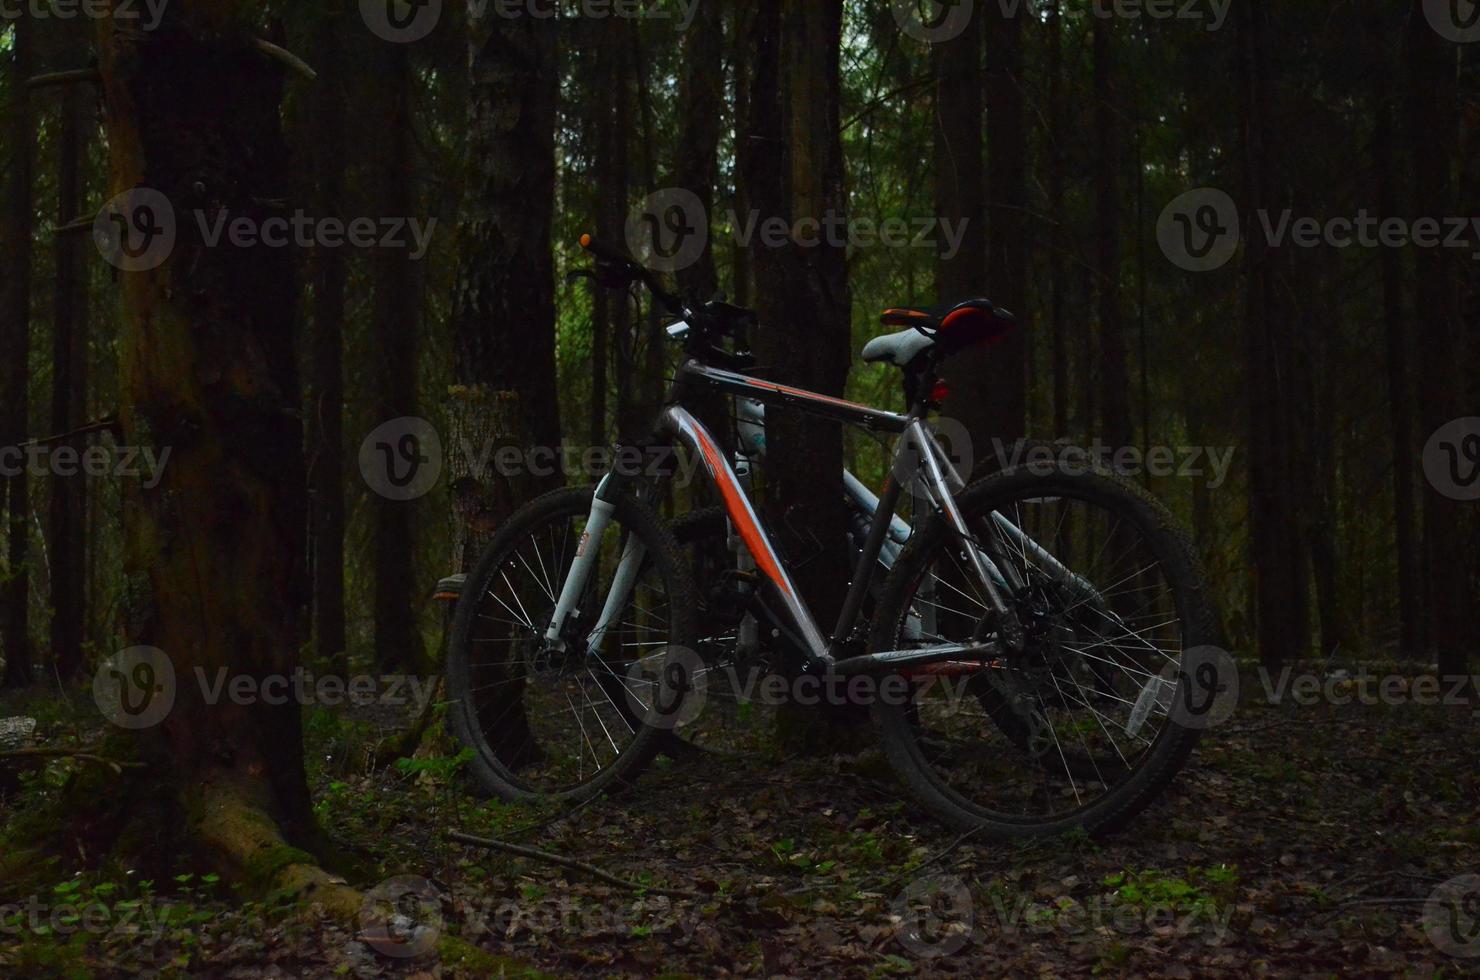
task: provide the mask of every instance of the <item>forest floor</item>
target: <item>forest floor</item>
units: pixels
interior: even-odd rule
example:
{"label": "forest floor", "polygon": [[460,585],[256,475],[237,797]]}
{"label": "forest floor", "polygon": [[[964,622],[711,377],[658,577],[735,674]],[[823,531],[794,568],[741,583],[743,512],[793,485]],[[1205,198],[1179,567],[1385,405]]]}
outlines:
{"label": "forest floor", "polygon": [[[630,793],[559,814],[479,801],[466,794],[452,758],[419,759],[370,775],[347,772],[376,722],[325,715],[309,719],[311,754],[323,822],[371,874],[356,884],[382,895],[399,888],[425,899],[399,931],[410,944],[389,942],[372,922],[348,928],[310,910],[240,903],[211,875],[155,883],[76,876],[57,881],[51,893],[0,906],[0,974],[103,976],[145,973],[222,977],[667,976],[1124,976],[1179,977],[1275,975],[1480,976],[1480,878],[1439,886],[1480,870],[1480,745],[1472,709],[1414,704],[1300,704],[1289,696],[1270,702],[1281,681],[1249,671],[1239,711],[1208,734],[1171,791],[1110,840],[1003,846],[962,839],[904,800],[873,746],[828,757],[780,762],[764,745],[751,754],[662,761]],[[488,836],[587,862],[639,886],[617,887],[580,870],[448,841],[451,829]]]}

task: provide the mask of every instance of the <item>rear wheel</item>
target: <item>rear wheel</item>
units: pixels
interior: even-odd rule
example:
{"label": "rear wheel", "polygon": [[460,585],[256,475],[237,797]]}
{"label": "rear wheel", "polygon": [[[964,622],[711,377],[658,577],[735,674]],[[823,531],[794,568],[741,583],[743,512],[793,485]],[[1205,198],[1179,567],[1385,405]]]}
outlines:
{"label": "rear wheel", "polygon": [[[588,526],[594,495],[592,488],[558,490],[534,500],[514,514],[495,536],[465,581],[456,610],[448,654],[448,683],[454,731],[474,755],[469,769],[481,788],[504,799],[547,798],[580,802],[633,777],[653,758],[685,692],[682,678],[665,690],[665,667],[674,666],[682,673],[693,655],[695,601],[672,534],[650,509],[629,495],[618,498],[610,525],[597,537]],[[544,635],[577,552],[594,555],[591,572],[561,639],[553,644]],[[617,581],[626,582],[608,615],[604,616]]]}
{"label": "rear wheel", "polygon": [[[1215,642],[1214,625],[1194,552],[1166,510],[1142,490],[1114,476],[1075,469],[1045,474],[1013,469],[978,482],[958,496],[974,545],[991,559],[997,584],[1027,634],[1021,648],[984,663],[956,663],[918,670],[903,697],[878,699],[874,709],[892,765],[918,798],[948,823],[1001,838],[1050,835],[1078,828],[1094,834],[1115,829],[1147,805],[1185,762],[1200,732],[1173,710],[1187,683],[1188,653]],[[999,641],[998,624],[965,546],[943,522],[934,520],[907,547],[884,589],[870,642],[874,652],[942,643],[984,644]]]}

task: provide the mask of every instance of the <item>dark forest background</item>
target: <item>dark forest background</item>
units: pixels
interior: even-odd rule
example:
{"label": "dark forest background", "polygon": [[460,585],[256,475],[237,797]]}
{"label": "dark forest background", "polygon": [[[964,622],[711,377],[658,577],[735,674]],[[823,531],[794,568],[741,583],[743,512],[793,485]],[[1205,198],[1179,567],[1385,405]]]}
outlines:
{"label": "dark forest background", "polygon": [[[655,1],[645,17],[486,18],[470,27],[463,4],[448,3],[424,39],[396,44],[377,36],[354,3],[251,4],[263,31],[314,68],[318,82],[285,67],[284,119],[293,205],[316,215],[436,218],[429,252],[417,261],[400,249],[299,249],[279,313],[292,323],[303,390],[314,654],[323,662],[426,663],[442,626],[430,586],[455,563],[456,472],[414,504],[383,499],[368,487],[356,460],[364,435],[394,417],[427,417],[449,443],[470,427],[507,441],[601,445],[640,424],[661,390],[665,356],[647,310],[563,277],[584,262],[574,242],[586,230],[621,243],[629,214],[656,190],[687,188],[708,207],[710,246],[678,283],[760,308],[762,362],[793,364],[793,379],[885,405],[900,402],[893,369],[851,363],[884,307],[983,293],[1020,315],[1021,336],[958,369],[948,413],[967,422],[985,459],[993,436],[1234,450],[1229,474],[1145,478],[1192,530],[1212,576],[1232,647],[1267,659],[1393,653],[1458,669],[1475,648],[1477,523],[1473,506],[1437,491],[1422,468],[1431,434],[1480,405],[1480,267],[1471,248],[1268,246],[1256,215],[1466,217],[1477,209],[1477,46],[1440,35],[1444,4],[1382,2],[1190,4],[1187,17],[1113,16],[1111,6],[1064,2],[984,3],[954,39],[933,45],[901,26],[920,17],[887,2],[699,3],[691,7]],[[91,22],[19,18],[3,34],[4,265],[0,445],[66,435],[120,411],[119,274],[100,259],[89,234],[108,182]],[[127,596],[119,480],[10,477],[0,632],[9,683],[80,672],[124,643]],[[949,260],[935,243],[790,252],[740,244],[730,214],[803,214],[809,208],[857,218],[966,221],[961,249]],[[1163,208],[1194,188],[1219,188],[1237,203],[1244,235],[1232,261],[1204,273],[1179,268],[1157,242]],[[886,457],[870,440],[848,438],[845,458],[876,485]],[[113,440],[106,426],[61,441],[80,448]],[[791,171],[766,165],[784,143]]]}

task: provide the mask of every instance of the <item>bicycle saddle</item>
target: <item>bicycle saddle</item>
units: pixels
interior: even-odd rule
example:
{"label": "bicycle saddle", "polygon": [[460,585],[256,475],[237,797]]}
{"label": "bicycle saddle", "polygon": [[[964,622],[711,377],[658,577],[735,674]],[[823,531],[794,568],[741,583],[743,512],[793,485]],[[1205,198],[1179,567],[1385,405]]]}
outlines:
{"label": "bicycle saddle", "polygon": [[886,325],[907,326],[904,330],[874,338],[861,351],[862,360],[871,363],[886,362],[905,368],[924,352],[933,348],[947,356],[971,346],[996,342],[1016,324],[1014,315],[983,298],[963,301],[938,311],[915,307],[890,308],[881,315],[881,322]]}

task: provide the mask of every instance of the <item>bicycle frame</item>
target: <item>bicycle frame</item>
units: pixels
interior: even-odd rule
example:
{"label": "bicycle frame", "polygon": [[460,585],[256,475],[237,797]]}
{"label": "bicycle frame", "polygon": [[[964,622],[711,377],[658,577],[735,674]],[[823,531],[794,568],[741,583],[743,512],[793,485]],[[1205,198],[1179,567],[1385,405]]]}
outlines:
{"label": "bicycle frame", "polygon": [[[925,405],[899,414],[688,360],[678,370],[669,403],[659,416],[656,433],[696,454],[721,497],[730,520],[785,613],[786,623],[809,671],[854,673],[881,668],[924,665],[954,658],[987,658],[1000,652],[999,644],[940,644],[843,658],[843,647],[853,630],[904,487],[895,476],[917,451],[922,479],[934,505],[964,542],[972,539],[946,474],[957,475],[925,423]],[[751,398],[764,404],[793,407],[804,413],[899,436],[891,473],[882,490],[836,626],[829,638],[824,636],[810,607],[799,593],[725,453],[706,427],[684,407],[685,394],[698,387]],[[618,496],[629,491],[633,476],[611,473],[598,484],[586,530],[559,597],[544,639],[558,648],[599,550],[585,547],[593,535],[598,541],[609,525]],[[641,545],[630,539],[621,557],[600,617],[588,636],[586,650],[595,649],[613,616],[625,605],[644,556]],[[1007,625],[1016,623],[997,583],[1014,584],[1011,567],[1000,566],[974,544],[965,549],[990,606]]]}

